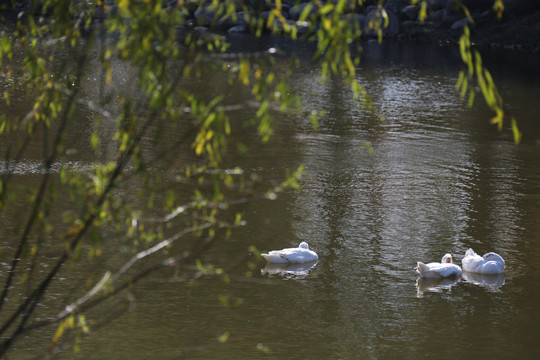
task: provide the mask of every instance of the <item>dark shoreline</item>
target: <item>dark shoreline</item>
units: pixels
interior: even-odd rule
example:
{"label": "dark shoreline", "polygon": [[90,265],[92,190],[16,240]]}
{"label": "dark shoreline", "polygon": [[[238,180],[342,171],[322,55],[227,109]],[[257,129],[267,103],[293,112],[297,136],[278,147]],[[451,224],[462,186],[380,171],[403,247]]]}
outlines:
{"label": "dark shoreline", "polygon": [[[485,8],[486,4],[494,0],[461,0],[464,4],[468,2],[472,4],[482,3],[484,7],[472,8],[471,13],[473,24],[461,13],[453,10],[450,6],[453,0],[428,0],[429,7],[426,19],[422,22],[418,21],[418,6],[408,5],[411,0],[387,0],[384,7],[390,21],[389,26],[383,31],[385,39],[396,39],[403,42],[428,43],[444,46],[457,44],[463,32],[463,26],[467,24],[471,33],[471,41],[475,47],[499,51],[514,51],[518,53],[540,54],[540,1],[532,0],[503,0],[514,5],[505,11],[499,20],[491,7]],[[204,8],[190,11],[192,15],[182,31],[215,31],[219,33],[250,33],[249,26],[240,14],[235,22],[228,19],[221,19],[210,24],[208,19],[213,14]],[[376,39],[365,26],[379,11],[375,5],[361,7],[348,14],[350,21],[358,21],[363,29],[363,36],[367,39]],[[26,6],[9,9],[0,9],[0,21],[14,24],[19,17],[28,15]],[[295,23],[298,12],[295,7],[301,8],[305,3],[294,6],[295,1],[283,0],[283,12],[291,24]],[[258,12],[255,16],[267,16],[264,12]]]}

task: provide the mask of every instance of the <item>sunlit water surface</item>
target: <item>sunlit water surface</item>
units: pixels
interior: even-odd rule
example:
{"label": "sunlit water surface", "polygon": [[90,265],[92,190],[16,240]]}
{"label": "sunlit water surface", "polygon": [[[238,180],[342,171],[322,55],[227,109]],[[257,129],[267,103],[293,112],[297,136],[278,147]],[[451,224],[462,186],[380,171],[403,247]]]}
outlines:
{"label": "sunlit water surface", "polygon": [[[540,354],[539,263],[540,146],[536,145],[540,137],[540,79],[537,68],[492,61],[494,77],[524,132],[523,144],[515,146],[509,129],[499,133],[489,122],[490,115],[480,100],[470,109],[454,90],[460,63],[453,49],[394,45],[368,45],[358,78],[373,100],[373,110],[368,112],[339,80],[318,83],[319,73],[306,64],[292,79],[308,110],[325,110],[316,132],[311,126],[307,112],[299,116],[279,116],[271,143],[262,145],[236,160],[245,168],[277,181],[302,163],[306,170],[301,190],[288,192],[274,201],[257,201],[242,207],[249,225],[234,232],[232,239],[211,249],[206,258],[223,266],[244,253],[256,266],[248,278],[245,266],[233,268],[229,285],[219,278],[202,279],[192,284],[155,274],[133,290],[134,306],[116,315],[106,307],[89,313],[92,334],[84,337],[78,355],[68,346],[56,355],[60,358],[109,359],[288,359],[497,358],[535,358]],[[417,261],[437,261],[449,251],[458,265],[469,246],[479,253],[494,251],[505,257],[507,267],[503,276],[486,278],[466,274],[458,279],[439,282],[419,281],[414,269]],[[305,240],[321,259],[311,267],[288,269],[265,268],[265,262],[246,250],[252,244],[262,251],[295,246]],[[43,338],[34,349],[32,337],[17,344],[15,354],[27,359],[42,353],[55,329],[37,333]],[[41,172],[34,162],[16,165],[17,171]]]}

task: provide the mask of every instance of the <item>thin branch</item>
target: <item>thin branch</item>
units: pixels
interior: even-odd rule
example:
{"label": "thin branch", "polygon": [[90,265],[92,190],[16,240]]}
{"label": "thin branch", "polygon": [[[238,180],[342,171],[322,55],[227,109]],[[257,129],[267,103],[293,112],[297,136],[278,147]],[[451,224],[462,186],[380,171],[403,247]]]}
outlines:
{"label": "thin branch", "polygon": [[[50,172],[46,171],[32,209],[32,212],[26,226],[14,256],[8,277],[6,281],[2,295],[0,298],[0,310],[6,298],[12,283],[16,268],[20,260],[20,256],[37,217],[50,177]],[[79,86],[76,86],[68,100],[60,118],[60,126],[59,126],[52,151],[45,164],[48,171],[53,161],[57,157],[59,147],[62,141],[63,135],[69,119],[69,115],[71,107],[78,92]],[[32,312],[35,305],[40,297],[37,298],[35,303],[31,306],[30,310],[26,310],[36,295],[36,290],[26,300],[12,315],[4,324],[0,330],[0,334],[4,333],[18,317],[26,311],[26,313],[21,321],[19,328],[24,324]],[[11,345],[13,337],[10,337],[0,345],[0,355]],[[86,57],[83,56],[80,62],[77,79],[81,78]],[[42,289],[41,285],[38,289]]]}
{"label": "thin branch", "polygon": [[[6,332],[18,317],[22,317],[19,324],[12,334],[3,341],[0,345],[0,356],[4,354],[18,336],[24,332],[26,323],[33,313],[37,305],[43,296],[50,283],[54,278],[67,259],[81,241],[86,232],[92,225],[98,214],[97,210],[89,213],[78,233],[72,238],[67,249],[62,254],[55,265],[41,283],[14,312],[4,325],[0,330],[0,334]],[[122,152],[117,160],[115,168],[111,174],[103,192],[95,204],[95,209],[99,209],[105,202],[115,185],[118,178],[127,164],[134,154],[136,148],[140,143],[143,137],[158,116],[158,112],[156,109],[147,119],[137,134],[133,135],[132,140],[125,151]],[[79,73],[75,80],[79,82],[82,77],[81,73],[84,66],[78,66]],[[67,104],[72,104],[75,98],[76,91],[74,91]],[[66,119],[70,107],[69,105],[65,113]],[[179,71],[177,77],[181,75],[183,71]],[[168,91],[171,92],[175,87],[171,87]],[[88,55],[82,57],[84,61]],[[74,87],[78,89],[79,85]],[[82,64],[85,62],[78,62]]]}
{"label": "thin branch", "polygon": [[109,282],[114,281],[111,276],[106,273],[100,281],[82,298],[74,303],[76,306],[71,309],[66,308],[51,319],[38,321],[22,329],[20,335],[39,328],[56,323],[68,316],[76,311],[82,312],[92,308],[123,290],[134,285],[153,272],[163,268],[168,267],[173,263],[180,267],[184,266],[185,263],[192,261],[217,240],[217,235],[206,239],[198,243],[178,257],[174,257],[168,258],[157,264],[148,267],[129,279],[113,287],[108,288],[106,293],[101,292],[99,297],[100,289]]}
{"label": "thin branch", "polygon": [[[10,288],[16,272],[16,269],[21,259],[21,254],[28,240],[29,235],[34,225],[46,192],[50,176],[49,171],[55,158],[57,157],[60,144],[61,144],[64,132],[68,122],[68,116],[70,109],[70,105],[75,97],[76,91],[74,91],[63,112],[60,123],[54,142],[53,148],[45,163],[46,170],[33,204],[31,213],[24,230],[13,258],[3,290],[0,299],[0,310],[1,310]],[[6,328],[2,327],[0,334],[4,332]]]}
{"label": "thin branch", "polygon": [[209,228],[212,224],[209,222],[198,226],[197,227],[187,228],[179,232],[173,236],[169,238],[162,241],[148,249],[138,253],[134,256],[115,273],[110,282],[115,282],[121,276],[126,272],[138,261],[150,255],[151,255],[168,246],[185,235],[189,233],[195,232]]}
{"label": "thin branch", "polygon": [[122,266],[117,272],[113,274],[109,271],[107,271],[99,282],[89,291],[85,295],[66,307],[53,318],[52,322],[56,322],[65,318],[75,312],[108,285],[112,285],[137,262],[159,251],[168,246],[188,233],[199,231],[207,228],[211,226],[210,222],[193,228],[187,228],[171,237],[162,241],[148,249],[145,250],[138,253]]}
{"label": "thin branch", "polygon": [[107,271],[99,282],[89,291],[82,297],[73,303],[67,306],[63,311],[58,314],[54,317],[55,322],[63,319],[77,310],[81,306],[101,291],[106,284],[108,283],[111,278],[111,272]]}

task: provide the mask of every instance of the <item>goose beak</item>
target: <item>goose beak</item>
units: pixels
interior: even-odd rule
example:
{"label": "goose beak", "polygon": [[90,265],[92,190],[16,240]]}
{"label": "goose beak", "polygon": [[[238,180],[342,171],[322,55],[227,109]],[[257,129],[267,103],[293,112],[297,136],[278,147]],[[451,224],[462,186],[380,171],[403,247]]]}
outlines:
{"label": "goose beak", "polygon": [[451,263],[451,258],[447,258],[446,261],[446,263]]}

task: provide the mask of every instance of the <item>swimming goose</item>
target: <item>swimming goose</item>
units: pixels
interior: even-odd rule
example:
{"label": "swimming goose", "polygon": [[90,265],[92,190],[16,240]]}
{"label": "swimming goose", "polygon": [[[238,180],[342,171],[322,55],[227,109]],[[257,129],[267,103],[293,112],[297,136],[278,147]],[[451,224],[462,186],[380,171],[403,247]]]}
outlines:
{"label": "swimming goose", "polygon": [[445,254],[442,259],[440,263],[433,262],[426,264],[418,261],[416,269],[420,277],[425,278],[439,278],[456,277],[461,275],[462,271],[460,267],[452,263],[452,258],[451,254]]}
{"label": "swimming goose", "polygon": [[313,251],[309,250],[309,245],[305,242],[301,242],[297,248],[287,248],[280,250],[269,251],[269,254],[260,254],[265,258],[268,263],[301,263],[310,262],[318,260],[318,255]]}
{"label": "swimming goose", "polygon": [[466,251],[465,256],[462,261],[463,270],[467,272],[483,274],[500,274],[504,271],[505,262],[501,256],[493,252],[488,252],[482,257],[477,254],[470,248]]}

